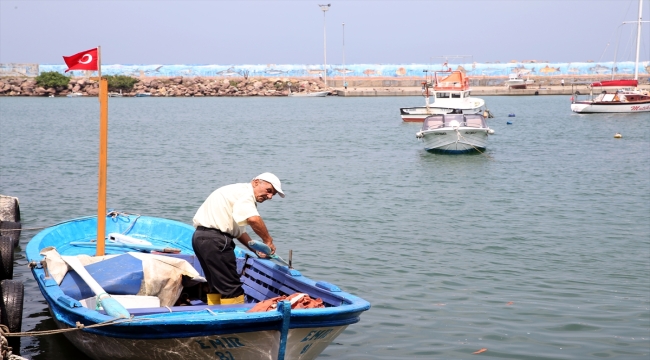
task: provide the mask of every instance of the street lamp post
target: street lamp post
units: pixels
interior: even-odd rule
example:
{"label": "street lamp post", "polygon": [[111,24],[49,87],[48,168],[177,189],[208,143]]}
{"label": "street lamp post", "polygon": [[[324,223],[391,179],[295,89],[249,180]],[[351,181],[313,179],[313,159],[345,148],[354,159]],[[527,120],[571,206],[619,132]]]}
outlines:
{"label": "street lamp post", "polygon": [[345,35],[344,37],[345,31],[344,32],[345,26],[345,25],[346,24],[342,23],[342,34],[343,34],[342,38],[342,42],[343,56],[342,55],[343,61],[343,81],[344,89],[346,88],[345,83],[346,85],[346,77],[345,58],[345,41],[344,43]]}
{"label": "street lamp post", "polygon": [[323,12],[324,16],[324,71],[324,83],[327,88],[327,78],[326,47],[326,22],[325,15],[326,11],[328,11],[331,4],[327,4],[323,5],[319,4],[320,7]]}

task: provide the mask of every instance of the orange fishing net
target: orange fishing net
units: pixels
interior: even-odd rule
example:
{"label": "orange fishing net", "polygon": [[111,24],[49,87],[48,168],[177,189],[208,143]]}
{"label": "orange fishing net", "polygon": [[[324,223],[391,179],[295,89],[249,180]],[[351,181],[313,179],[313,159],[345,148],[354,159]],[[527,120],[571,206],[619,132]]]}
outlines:
{"label": "orange fishing net", "polygon": [[323,308],[325,307],[321,298],[312,299],[309,295],[302,293],[295,293],[288,296],[282,296],[269,299],[262,301],[246,312],[263,312],[277,309],[277,303],[280,301],[287,300],[291,302],[291,309],[298,309]]}

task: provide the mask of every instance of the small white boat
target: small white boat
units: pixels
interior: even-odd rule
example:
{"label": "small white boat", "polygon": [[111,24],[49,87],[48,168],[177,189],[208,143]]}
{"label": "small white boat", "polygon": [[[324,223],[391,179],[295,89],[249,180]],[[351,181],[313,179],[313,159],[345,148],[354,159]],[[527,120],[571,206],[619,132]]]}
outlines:
{"label": "small white boat", "polygon": [[145,92],[141,93],[137,93],[136,92],[135,97],[150,97],[151,95],[151,93]]}
{"label": "small white boat", "polygon": [[578,113],[625,113],[650,112],[650,96],[647,91],[636,90],[632,89],[621,89],[611,92],[604,91],[595,97],[593,97],[593,86],[588,100],[579,100],[577,92],[572,98],[571,111]]}
{"label": "small white boat", "polygon": [[122,90],[120,89],[119,93],[117,92],[109,92],[108,95],[110,97],[123,97]]}
{"label": "small white boat", "polygon": [[[639,0],[639,4],[637,26],[637,38],[636,55],[634,79],[626,79],[603,81],[592,83],[590,87],[590,94],[588,99],[584,100],[578,100],[578,92],[574,92],[574,97],[571,98],[571,111],[578,113],[627,113],[650,112],[650,94],[646,91],[638,89],[638,75],[640,44],[642,17],[642,1]],[[618,86],[632,86],[635,88],[619,89],[612,91],[603,90],[604,87],[616,87]],[[594,90],[596,88],[602,92],[594,98]]]}
{"label": "small white boat", "polygon": [[66,97],[81,97],[86,96],[83,93],[79,92],[72,92],[68,94],[67,93]]}
{"label": "small white boat", "polygon": [[523,79],[521,75],[521,74],[510,73],[509,78],[505,83],[506,86],[510,89],[526,89],[528,85],[533,84],[535,80],[527,79]]}
{"label": "small white boat", "polygon": [[485,117],[479,114],[438,114],[429,116],[424,119],[422,129],[416,134],[416,138],[421,139],[424,143],[426,151],[439,153],[458,154],[485,151],[488,140],[488,135],[494,134],[494,130],[490,129],[486,121]]}
{"label": "small white boat", "polygon": [[287,96],[294,97],[326,97],[329,93],[329,91],[325,91],[313,92],[306,91],[304,92],[300,92],[294,93],[296,92],[290,92]]}
{"label": "small white boat", "polygon": [[[421,122],[428,116],[436,114],[445,114],[459,111],[465,114],[482,114],[486,117],[492,117],[489,111],[485,106],[485,102],[482,98],[470,97],[470,91],[469,80],[464,73],[458,70],[447,70],[443,71],[435,71],[432,81],[426,81],[422,83],[422,92],[425,99],[425,106],[417,107],[400,108],[401,117],[404,122]],[[429,96],[433,96],[434,100],[433,104],[429,103]]]}

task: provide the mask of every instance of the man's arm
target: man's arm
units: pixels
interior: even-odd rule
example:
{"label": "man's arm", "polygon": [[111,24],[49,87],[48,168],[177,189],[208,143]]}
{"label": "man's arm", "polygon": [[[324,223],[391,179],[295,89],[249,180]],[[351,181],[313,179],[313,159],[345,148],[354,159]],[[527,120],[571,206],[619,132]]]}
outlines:
{"label": "man's arm", "polygon": [[[252,216],[247,219],[248,224],[258,236],[262,239],[265,244],[271,248],[271,253],[274,254],[276,249],[274,243],[273,245],[273,240],[268,231],[264,222],[260,216]],[[246,246],[248,246],[248,242],[250,238],[247,233],[242,235],[249,238],[246,240]],[[241,240],[242,236],[238,239]]]}

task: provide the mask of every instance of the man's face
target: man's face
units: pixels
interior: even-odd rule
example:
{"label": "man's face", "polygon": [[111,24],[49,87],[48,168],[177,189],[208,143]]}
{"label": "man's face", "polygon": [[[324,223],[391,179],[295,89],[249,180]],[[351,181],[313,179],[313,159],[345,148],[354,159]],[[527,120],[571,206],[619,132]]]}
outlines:
{"label": "man's face", "polygon": [[256,179],[252,182],[254,193],[255,198],[258,203],[261,203],[272,198],[277,192],[271,184],[262,180]]}

